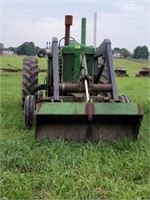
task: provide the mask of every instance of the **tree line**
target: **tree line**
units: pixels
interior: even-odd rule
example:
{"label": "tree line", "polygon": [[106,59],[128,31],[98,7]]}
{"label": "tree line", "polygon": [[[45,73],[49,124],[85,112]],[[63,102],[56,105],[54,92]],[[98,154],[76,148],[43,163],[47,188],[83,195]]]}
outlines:
{"label": "tree line", "polygon": [[[147,46],[137,46],[134,50],[133,54],[132,54],[125,48],[121,48],[121,49],[117,47],[116,47],[112,50],[113,54],[115,52],[119,52],[122,58],[127,58],[129,57],[139,59],[148,59],[149,55],[148,49]],[[10,50],[15,51],[13,52],[19,55],[35,56],[40,49],[40,47],[36,46],[35,46],[34,42],[24,42],[24,43],[17,47],[9,47]],[[1,54],[4,47],[4,46],[1,42],[0,44],[0,54]]]}
{"label": "tree line", "polygon": [[40,49],[40,47],[35,46],[34,42],[24,42],[23,44],[15,48],[13,47],[11,47],[9,48],[17,54],[20,55],[35,56]]}
{"label": "tree line", "polygon": [[132,54],[125,48],[119,49],[121,48],[116,47],[113,49],[113,53],[116,52],[120,53],[120,56],[123,58],[127,58],[129,57],[137,59],[148,59],[149,55],[149,52],[147,46],[137,46],[134,50]]}
{"label": "tree line", "polygon": [[[40,49],[40,47],[36,46],[35,46],[34,42],[24,42],[24,43],[17,47],[12,47],[6,48],[10,50],[11,50],[15,53],[19,55],[35,56]],[[2,51],[5,49],[3,44],[1,42],[0,45],[0,54],[2,54]]]}

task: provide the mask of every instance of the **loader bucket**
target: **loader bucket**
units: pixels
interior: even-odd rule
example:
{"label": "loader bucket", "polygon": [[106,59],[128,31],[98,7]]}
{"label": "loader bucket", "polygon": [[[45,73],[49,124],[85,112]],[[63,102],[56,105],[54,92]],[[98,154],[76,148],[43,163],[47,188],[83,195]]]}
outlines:
{"label": "loader bucket", "polygon": [[136,139],[138,135],[139,130],[143,114],[140,105],[133,103],[81,103],[69,102],[65,103],[57,102],[50,103],[46,102],[44,103],[38,103],[37,106],[35,118],[36,124],[35,130],[36,138],[39,139],[45,137],[51,140],[62,139],[75,142],[76,141],[83,141],[87,140],[96,142],[102,139],[103,140],[112,141],[112,142],[120,140],[126,138]]}

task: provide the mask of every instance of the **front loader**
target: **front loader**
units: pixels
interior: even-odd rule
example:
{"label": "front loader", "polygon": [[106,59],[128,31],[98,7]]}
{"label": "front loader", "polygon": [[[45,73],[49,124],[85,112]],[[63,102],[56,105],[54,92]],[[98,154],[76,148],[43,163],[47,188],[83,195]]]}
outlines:
{"label": "front loader", "polygon": [[[22,104],[24,108],[25,122],[26,128],[32,128],[35,124],[35,135],[37,139],[46,138],[51,140],[60,139],[71,141],[85,141],[87,140],[96,142],[100,140],[115,141],[127,138],[136,139],[138,135],[143,115],[142,109],[140,105],[135,103],[131,103],[129,97],[124,95],[118,96],[115,78],[115,74],[112,57],[111,43],[109,39],[105,39],[99,47],[95,48],[92,46],[86,46],[86,19],[82,17],[81,43],[77,42],[74,38],[70,37],[70,27],[72,24],[73,16],[65,16],[65,36],[58,42],[57,38],[53,36],[51,46],[45,49],[47,50],[41,50],[38,54],[39,58],[47,57],[47,63],[48,67],[46,76],[43,84],[38,84],[38,66],[36,58],[24,58],[23,64]],[[61,44],[64,39],[64,45]]]}

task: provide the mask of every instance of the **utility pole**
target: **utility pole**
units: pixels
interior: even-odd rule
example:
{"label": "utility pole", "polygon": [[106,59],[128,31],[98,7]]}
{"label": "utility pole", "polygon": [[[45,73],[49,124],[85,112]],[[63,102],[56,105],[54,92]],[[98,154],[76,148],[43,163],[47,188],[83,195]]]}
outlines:
{"label": "utility pole", "polygon": [[95,49],[96,47],[96,40],[97,26],[97,13],[95,11],[94,16],[94,28],[93,41],[93,45]]}

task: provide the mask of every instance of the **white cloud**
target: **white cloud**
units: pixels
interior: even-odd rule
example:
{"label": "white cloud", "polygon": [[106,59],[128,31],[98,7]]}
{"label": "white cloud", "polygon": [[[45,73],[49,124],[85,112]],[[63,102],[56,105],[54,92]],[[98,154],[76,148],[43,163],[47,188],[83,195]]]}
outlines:
{"label": "white cloud", "polygon": [[97,11],[97,46],[102,42],[104,38],[110,38],[112,42],[113,46],[123,47],[128,48],[131,52],[137,45],[148,45],[148,1],[117,1],[99,1],[93,0],[80,3],[71,2],[65,3],[57,3],[53,2],[47,3],[38,3],[34,4],[32,0],[28,3],[6,4],[3,5],[3,25],[2,29],[3,35],[3,42],[5,46],[17,46],[21,44],[26,41],[34,41],[35,44],[44,47],[46,41],[51,41],[53,37],[58,37],[60,40],[64,35],[64,14],[71,14],[74,16],[73,25],[71,28],[71,36],[75,37],[80,42],[81,28],[81,17],[87,17],[87,44],[93,44],[93,30],[94,12]]}
{"label": "white cloud", "polygon": [[[9,23],[5,24],[5,28],[6,27],[8,26],[11,27],[10,32],[6,29],[7,28],[3,29],[3,39],[4,43],[7,42],[7,41],[12,43],[14,40],[16,44],[16,45],[20,45],[22,43],[26,41],[34,41],[35,43],[43,46],[47,40],[51,40],[51,39],[53,36],[60,37],[60,34],[63,27],[64,29],[62,22],[58,20],[54,19],[47,19],[46,21],[38,22],[33,22],[25,20],[19,19],[21,20],[15,20],[13,24],[11,26]],[[11,31],[11,35],[10,33]],[[9,37],[9,41],[8,40]]]}

